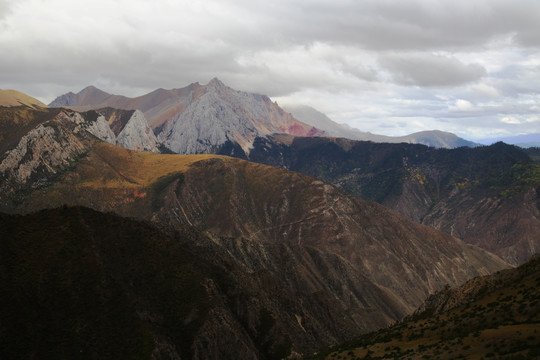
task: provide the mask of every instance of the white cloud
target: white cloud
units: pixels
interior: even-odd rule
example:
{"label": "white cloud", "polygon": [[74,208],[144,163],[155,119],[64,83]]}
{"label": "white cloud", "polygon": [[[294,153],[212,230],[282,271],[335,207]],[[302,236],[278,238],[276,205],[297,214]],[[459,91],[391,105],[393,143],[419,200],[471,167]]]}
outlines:
{"label": "white cloud", "polygon": [[488,85],[484,83],[479,83],[481,84],[476,84],[472,86],[472,88],[475,92],[484,97],[491,98],[496,98],[500,96],[499,92],[495,87],[491,86]]}
{"label": "white cloud", "polygon": [[469,101],[463,99],[459,99],[455,101],[455,105],[448,107],[452,111],[461,111],[466,112],[475,110],[475,106]]}
{"label": "white cloud", "polygon": [[516,124],[520,124],[521,122],[516,118],[511,116],[507,116],[500,119],[501,122],[507,124],[515,125]]}

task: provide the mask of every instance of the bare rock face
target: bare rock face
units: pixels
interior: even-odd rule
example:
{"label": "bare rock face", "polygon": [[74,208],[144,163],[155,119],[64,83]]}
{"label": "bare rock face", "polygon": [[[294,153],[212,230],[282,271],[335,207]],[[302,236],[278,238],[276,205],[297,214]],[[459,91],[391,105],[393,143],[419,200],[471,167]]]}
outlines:
{"label": "bare rock face", "polygon": [[101,140],[111,144],[116,144],[116,136],[112,130],[104,116],[100,115],[93,121],[88,123],[86,130]]}
{"label": "bare rock face", "polygon": [[114,133],[104,115],[93,111],[82,113],[67,110],[60,112],[52,119],[40,124],[20,138],[16,147],[2,155],[0,159],[0,188],[4,193],[0,198],[5,198],[9,192],[13,193],[26,188],[39,188],[48,184],[56,174],[60,173],[70,166],[82,155],[88,151],[88,147],[92,142],[90,134],[103,141],[133,150],[153,152],[159,152],[157,139],[140,111],[133,111],[129,113],[123,126],[118,127],[112,122],[113,127],[119,131],[118,136]]}
{"label": "bare rock face", "polygon": [[[182,154],[205,153],[218,153],[223,146],[230,143],[247,154],[251,148],[254,140],[258,136],[266,136],[273,133],[284,133],[299,136],[311,136],[324,135],[323,131],[299,121],[270,100],[267,96],[233,90],[216,78],[205,85],[194,83],[184,88],[168,90],[158,89],[148,94],[135,98],[127,98],[122,96],[109,94],[90,86],[76,94],[70,93],[60,96],[50,104],[51,107],[68,106],[75,110],[82,111],[93,109],[101,112],[108,107],[132,111],[136,109],[142,111],[152,129],[164,145],[174,152]],[[131,140],[129,144],[130,148],[138,147],[148,150],[153,145]],[[120,135],[114,128],[116,136]],[[147,133],[145,124],[145,130],[138,130]],[[130,129],[132,136],[135,130]],[[111,113],[110,109],[106,112]]]}
{"label": "bare rock face", "polygon": [[41,186],[52,176],[68,166],[87,150],[84,139],[76,135],[80,130],[79,125],[82,121],[82,117],[76,113],[61,112],[55,119],[39,125],[22,137],[17,146],[6,153],[0,163],[0,187],[3,192],[11,192],[28,184],[33,188]]}
{"label": "bare rock face", "polygon": [[158,147],[158,141],[153,131],[148,124],[142,112],[136,109],[133,113],[130,119],[118,135],[116,139],[117,144],[125,148],[138,151],[152,152],[156,153],[159,152]]}
{"label": "bare rock face", "polygon": [[140,110],[118,110],[109,108],[106,108],[95,111],[90,111],[85,114],[87,124],[85,129],[103,141],[123,147],[132,150],[158,153],[159,143],[154,133],[148,124],[144,115]]}
{"label": "bare rock face", "polygon": [[201,95],[195,98],[184,111],[175,116],[161,134],[160,138],[168,148],[177,153],[183,154],[196,153],[211,153],[228,141],[239,144],[245,153],[249,153],[254,140],[258,136],[264,136],[274,133],[287,133],[301,136],[322,134],[323,132],[300,122],[280,108],[266,96],[233,90],[217,79],[213,79],[209,84],[203,87]]}

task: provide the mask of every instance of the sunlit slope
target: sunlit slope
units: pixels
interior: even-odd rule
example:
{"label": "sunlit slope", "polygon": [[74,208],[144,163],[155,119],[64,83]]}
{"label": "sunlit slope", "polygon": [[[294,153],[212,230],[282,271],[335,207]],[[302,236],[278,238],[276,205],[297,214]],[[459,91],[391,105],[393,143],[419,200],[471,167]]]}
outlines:
{"label": "sunlit slope", "polygon": [[28,95],[18,91],[14,90],[6,90],[0,89],[0,106],[10,107],[15,106],[19,106],[24,105],[33,108],[43,108],[48,107],[44,103]]}
{"label": "sunlit slope", "polygon": [[215,155],[170,155],[154,154],[129,150],[101,142],[97,140],[92,147],[72,168],[64,172],[50,186],[30,193],[27,200],[17,206],[18,211],[28,212],[44,208],[59,206],[63,204],[87,206],[102,210],[113,211],[123,215],[150,218],[160,200],[160,194],[162,183],[168,183],[189,169],[192,164],[202,160],[222,157]]}

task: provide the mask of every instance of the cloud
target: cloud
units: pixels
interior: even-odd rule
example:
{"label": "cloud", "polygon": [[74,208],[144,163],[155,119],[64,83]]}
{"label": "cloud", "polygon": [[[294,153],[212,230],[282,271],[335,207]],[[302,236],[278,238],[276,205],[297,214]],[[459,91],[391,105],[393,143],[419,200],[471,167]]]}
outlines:
{"label": "cloud", "polygon": [[383,68],[389,72],[393,81],[402,85],[413,85],[427,87],[442,87],[462,85],[479,80],[486,75],[486,70],[481,66],[477,64],[465,64],[454,58],[429,54],[388,54],[380,57],[379,61]]}
{"label": "cloud", "polygon": [[[419,126],[457,132],[474,133],[533,129],[538,123],[525,120],[537,117],[540,104],[540,24],[538,17],[540,2],[536,0],[409,0],[303,0],[254,2],[249,0],[158,0],[151,2],[143,0],[79,0],[0,0],[0,72],[1,86],[18,89],[47,102],[67,91],[78,91],[91,83],[108,92],[130,96],[138,96],[158,88],[179,88],[194,82],[203,83],[216,76],[233,88],[271,95],[279,101],[305,103],[331,115],[334,119],[368,131],[385,130],[388,135],[421,130]],[[508,124],[499,120],[507,117],[521,120],[521,124]]]}
{"label": "cloud", "polygon": [[500,122],[507,124],[516,125],[522,123],[516,118],[511,116],[507,116],[500,119]]}
{"label": "cloud", "polygon": [[456,100],[455,105],[448,107],[452,111],[458,111],[467,112],[475,110],[475,106],[469,101],[461,99],[457,99],[459,100]]}
{"label": "cloud", "polygon": [[482,83],[478,84],[475,84],[472,88],[477,94],[483,97],[492,98],[496,98],[500,96],[499,92],[495,87]]}
{"label": "cloud", "polygon": [[0,0],[0,20],[7,17],[11,14],[12,8],[14,6],[15,2],[11,0]]}

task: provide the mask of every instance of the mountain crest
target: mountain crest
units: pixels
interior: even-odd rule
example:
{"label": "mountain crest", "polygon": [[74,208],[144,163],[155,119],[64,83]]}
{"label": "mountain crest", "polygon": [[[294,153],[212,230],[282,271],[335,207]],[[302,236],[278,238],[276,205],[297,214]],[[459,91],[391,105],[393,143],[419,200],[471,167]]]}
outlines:
{"label": "mountain crest", "polygon": [[214,88],[219,89],[217,88],[222,88],[226,87],[225,84],[216,77],[215,77],[210,80],[210,81],[207,85],[207,87]]}

